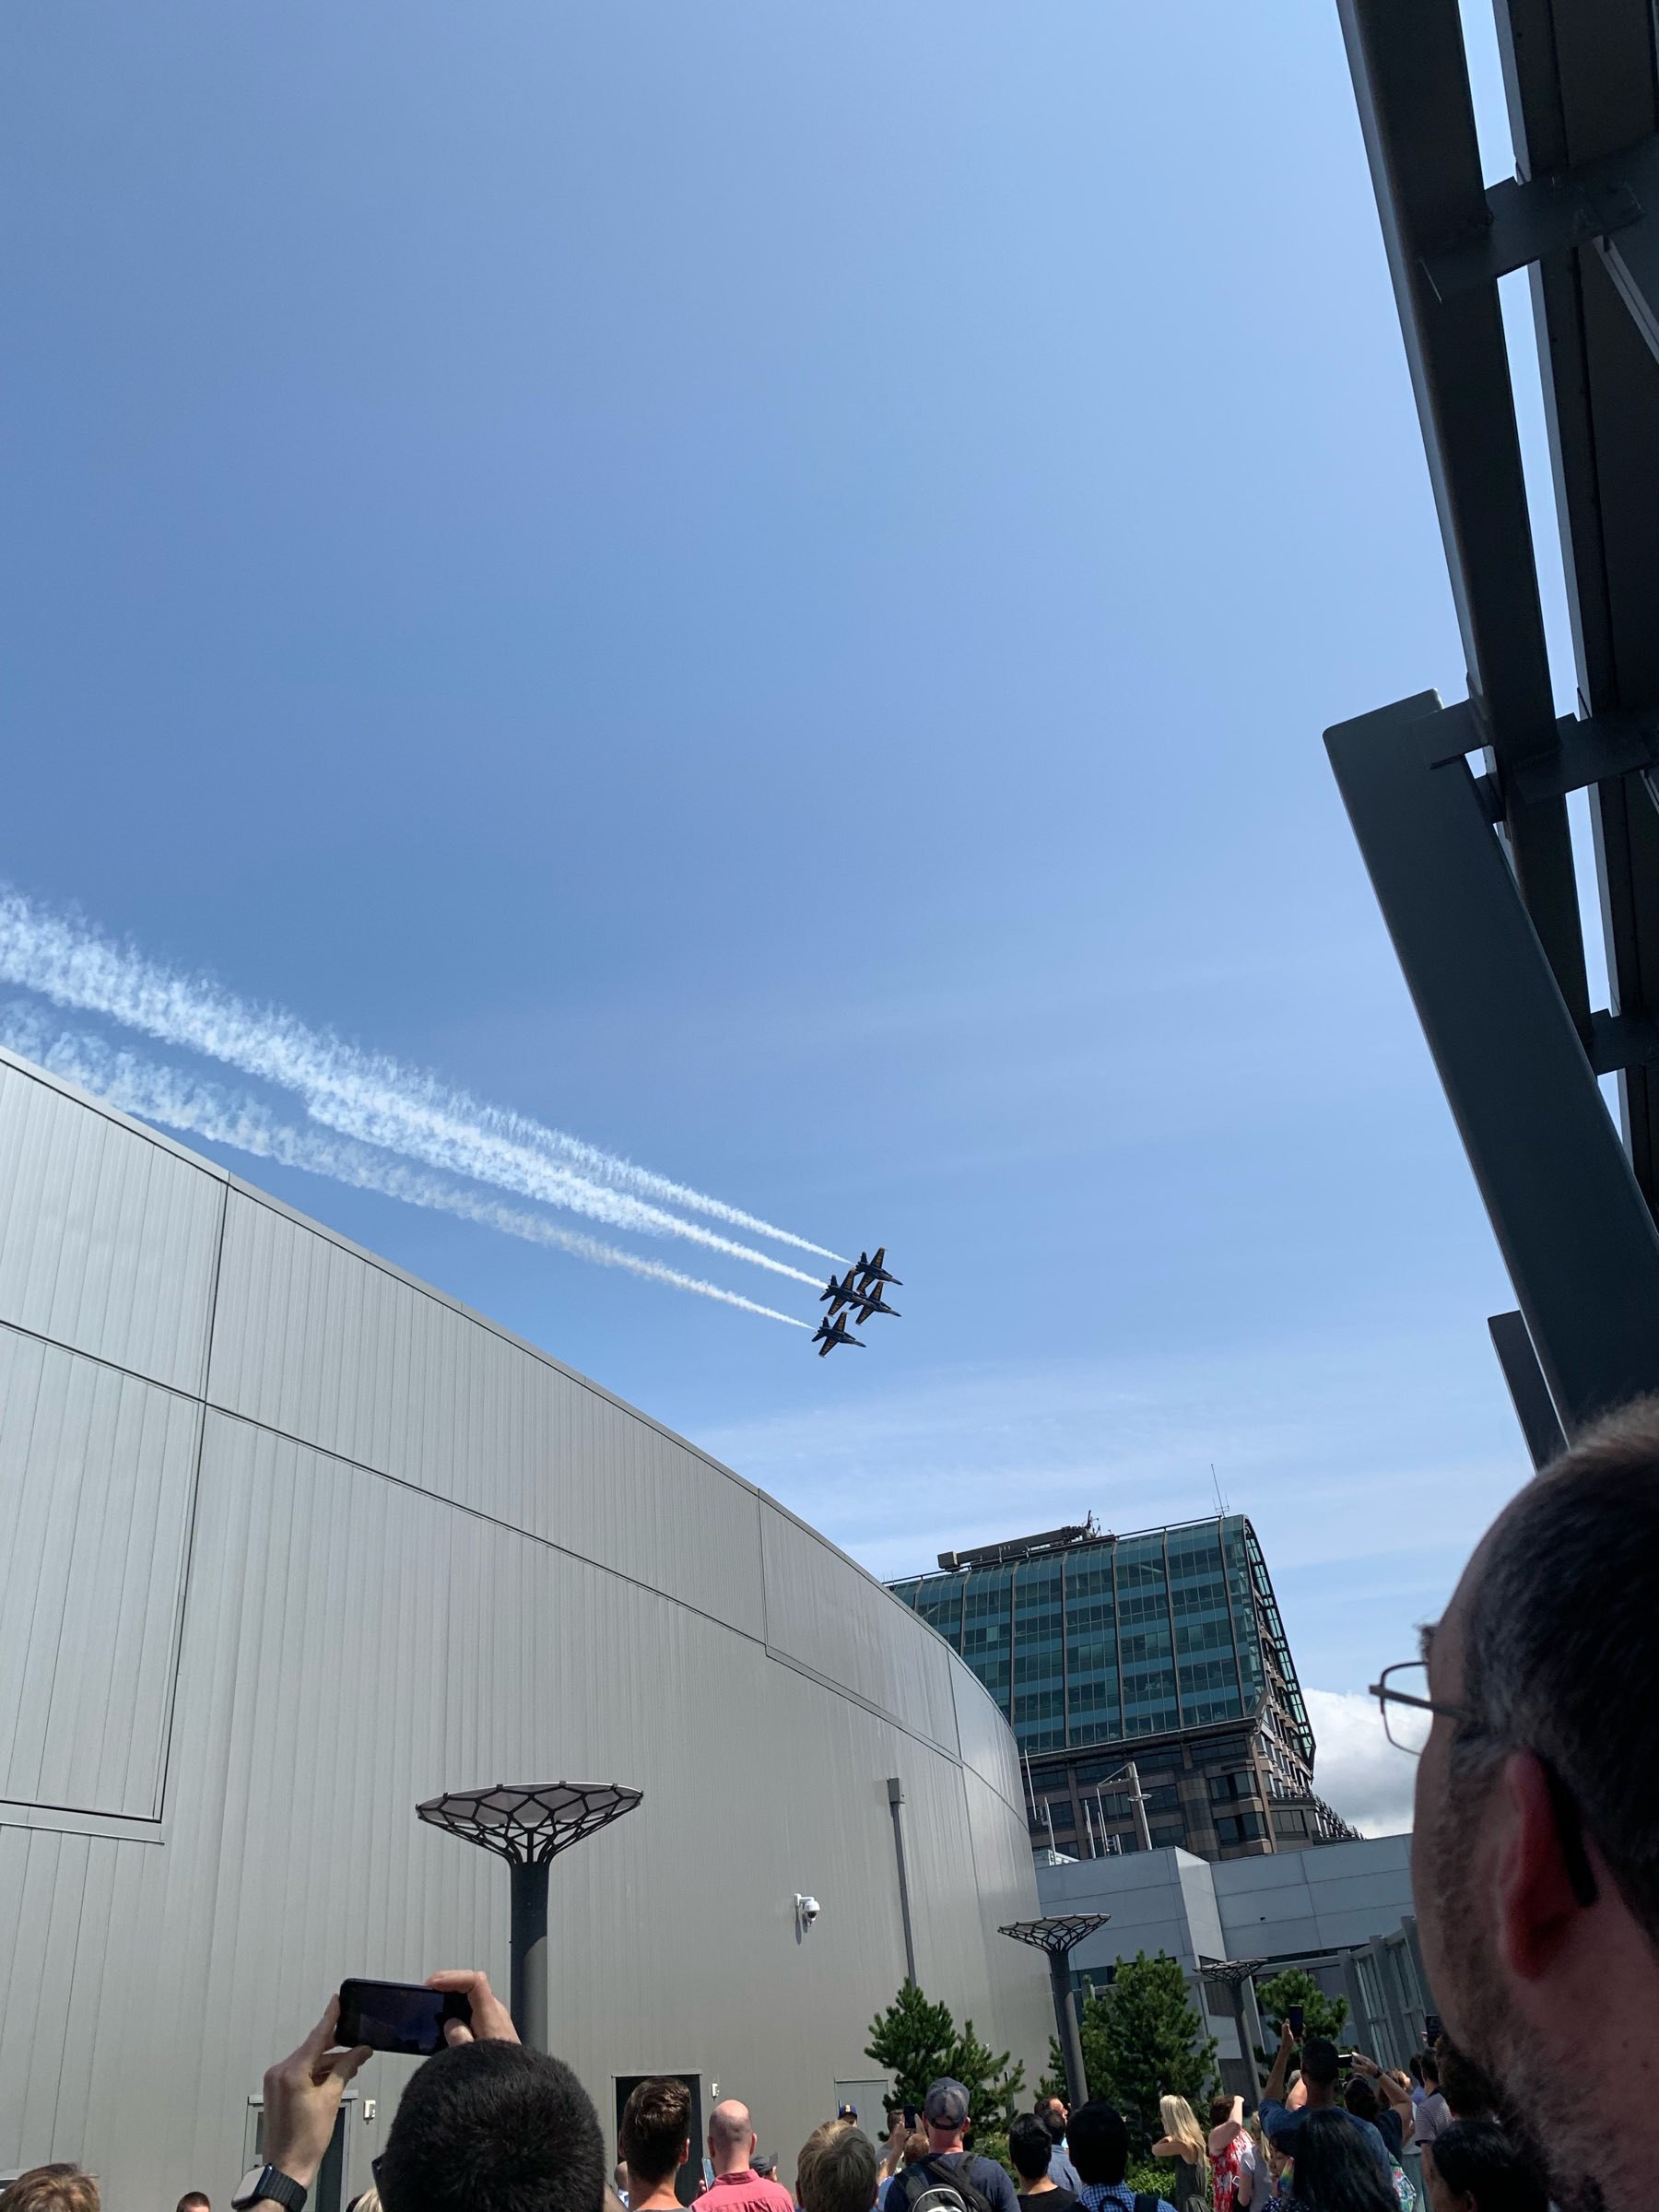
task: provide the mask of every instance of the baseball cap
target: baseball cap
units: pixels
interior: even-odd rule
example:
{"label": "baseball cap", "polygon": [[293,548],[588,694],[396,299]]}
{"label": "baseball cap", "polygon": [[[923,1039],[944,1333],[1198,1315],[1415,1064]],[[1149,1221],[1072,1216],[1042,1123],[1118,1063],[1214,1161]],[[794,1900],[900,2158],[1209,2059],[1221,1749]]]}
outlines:
{"label": "baseball cap", "polygon": [[838,2105],[837,2119],[841,2120],[856,2121],[859,2115],[856,2106],[849,2102],[842,2102]]}
{"label": "baseball cap", "polygon": [[924,2100],[924,2116],[931,2123],[943,2126],[960,2127],[970,2117],[970,2101],[967,2090],[960,2082],[949,2077],[943,2077],[929,2085]]}

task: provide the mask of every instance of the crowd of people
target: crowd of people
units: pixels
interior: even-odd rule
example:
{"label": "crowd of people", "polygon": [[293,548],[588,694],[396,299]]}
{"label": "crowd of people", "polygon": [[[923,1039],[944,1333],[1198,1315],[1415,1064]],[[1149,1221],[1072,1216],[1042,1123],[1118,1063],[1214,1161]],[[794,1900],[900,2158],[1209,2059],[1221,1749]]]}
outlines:
{"label": "crowd of people", "polygon": [[[1130,2123],[1108,2102],[1043,2103],[1011,2127],[1008,2168],[971,2148],[971,2098],[959,2081],[934,2081],[920,2111],[897,2111],[880,2153],[848,2112],[814,2132],[795,2159],[794,2194],[762,2168],[749,2112],[733,2100],[715,2106],[708,2129],[711,2212],[1647,2212],[1646,2079],[1659,2069],[1659,1757],[1641,1683],[1659,1679],[1659,1615],[1649,1577],[1659,1550],[1659,1399],[1613,1416],[1524,1488],[1488,1532],[1424,1648],[1428,1693],[1408,1698],[1432,1719],[1418,1772],[1414,1889],[1425,1965],[1454,2040],[1441,2037],[1398,2073],[1286,2024],[1258,2108],[1218,2097],[1204,2128],[1184,2099],[1164,2098],[1153,2152],[1172,2162],[1170,2198],[1129,2185]],[[436,1974],[431,1985],[465,1995],[470,2022],[448,2021],[447,2045],[410,2077],[359,2212],[603,2212],[615,2199],[595,2107],[568,2065],[524,2047],[483,1972]],[[302,2212],[331,2140],[344,2089],[371,2053],[336,2047],[337,1997],[299,2047],[265,2077],[265,2171],[232,2201],[240,2212]],[[653,2078],[629,2096],[618,2139],[627,2212],[671,2212],[690,2147],[690,2101],[681,2082]],[[100,2212],[96,2182],[71,2165],[39,2167],[0,2192],[0,2212]],[[1414,2153],[1428,2202],[1419,2207],[1406,2155]],[[194,2192],[178,2212],[212,2212]]]}

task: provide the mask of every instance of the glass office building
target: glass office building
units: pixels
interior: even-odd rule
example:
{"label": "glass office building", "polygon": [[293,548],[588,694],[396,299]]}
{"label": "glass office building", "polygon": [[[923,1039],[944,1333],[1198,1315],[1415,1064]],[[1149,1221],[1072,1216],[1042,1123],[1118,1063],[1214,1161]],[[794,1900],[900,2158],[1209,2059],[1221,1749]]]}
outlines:
{"label": "glass office building", "polygon": [[1154,1845],[1177,1843],[1212,1860],[1335,1840],[1355,1833],[1312,1793],[1314,1743],[1261,1546],[1245,1516],[1224,1516],[1116,1537],[1088,1524],[942,1558],[940,1571],[889,1585],[962,1656],[1009,1717],[1027,1768],[1033,1841],[1076,1854],[1136,1848],[1137,1830],[1123,1770],[1135,1759]]}

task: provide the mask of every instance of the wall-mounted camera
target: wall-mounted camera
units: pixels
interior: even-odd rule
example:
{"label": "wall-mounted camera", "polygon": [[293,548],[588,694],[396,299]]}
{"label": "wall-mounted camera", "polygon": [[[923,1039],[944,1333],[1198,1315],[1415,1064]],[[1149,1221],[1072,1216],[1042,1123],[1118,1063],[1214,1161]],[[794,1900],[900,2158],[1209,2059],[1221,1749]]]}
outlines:
{"label": "wall-mounted camera", "polygon": [[813,1896],[797,1892],[794,1899],[795,1923],[797,1940],[801,1939],[818,1916],[821,1909],[818,1900]]}

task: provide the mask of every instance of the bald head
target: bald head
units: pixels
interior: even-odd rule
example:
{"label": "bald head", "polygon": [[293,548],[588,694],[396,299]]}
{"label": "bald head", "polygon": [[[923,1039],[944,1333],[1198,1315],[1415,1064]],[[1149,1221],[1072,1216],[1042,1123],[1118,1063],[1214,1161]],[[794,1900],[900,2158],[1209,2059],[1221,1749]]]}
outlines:
{"label": "bald head", "polygon": [[715,2105],[711,2114],[708,2136],[710,2156],[717,2175],[747,2169],[757,2142],[748,2109],[737,2100],[725,2100]]}

